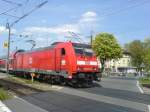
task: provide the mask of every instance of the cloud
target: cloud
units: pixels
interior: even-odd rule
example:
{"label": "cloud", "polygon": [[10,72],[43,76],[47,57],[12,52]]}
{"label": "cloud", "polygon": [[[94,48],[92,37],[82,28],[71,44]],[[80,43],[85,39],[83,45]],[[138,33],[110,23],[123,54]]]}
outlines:
{"label": "cloud", "polygon": [[29,27],[25,28],[25,29],[23,33],[24,34],[29,35],[33,35],[31,34],[35,35],[36,34],[37,35],[38,34],[42,35],[53,34],[59,35],[57,36],[62,37],[67,36],[68,32],[72,32],[79,33],[80,32],[78,26],[79,25],[73,24],[66,24],[64,25],[57,26],[51,27],[39,27],[35,26],[33,27]]}
{"label": "cloud", "polygon": [[33,27],[29,27],[25,28],[25,32],[32,33],[54,33],[59,35],[64,34],[69,31],[72,32],[79,32],[79,30],[77,26],[73,24],[64,24],[66,25],[51,27],[35,27],[37,26]]}
{"label": "cloud", "polygon": [[0,32],[4,32],[6,30],[4,26],[0,26]]}
{"label": "cloud", "polygon": [[[24,29],[24,33],[30,34],[35,33],[54,33],[60,35],[66,35],[66,33],[70,31],[71,32],[80,33],[84,26],[85,26],[85,29],[90,26],[91,22],[93,22],[97,21],[97,14],[96,12],[89,11],[85,12],[84,14],[82,14],[80,19],[76,21],[78,22],[71,24],[66,24],[57,26],[49,27],[37,27],[39,26],[28,27]],[[88,23],[90,24],[87,24]]]}
{"label": "cloud", "polygon": [[[69,38],[70,37],[74,37],[68,32],[73,32],[79,34],[84,34],[86,32],[90,32],[97,21],[98,20],[97,13],[92,11],[88,11],[84,13],[80,16],[80,20],[79,18],[75,23],[69,24],[65,24],[56,26],[48,27],[42,27],[38,26],[26,27],[23,32],[22,34],[27,35],[33,35],[34,38],[37,43],[39,43],[38,46],[42,43],[46,42],[46,39],[50,37],[51,35],[51,39],[57,41],[63,41]],[[88,41],[90,40],[86,39],[87,38],[81,35],[79,35],[82,40],[87,41]],[[55,36],[53,35],[51,34],[55,34]],[[66,37],[68,38],[65,38]]]}
{"label": "cloud", "polygon": [[87,11],[89,12],[85,12],[81,17],[80,22],[93,22],[97,21],[97,13],[92,11]]}
{"label": "cloud", "polygon": [[[0,33],[3,33],[8,32],[8,29],[5,28],[7,27],[1,26],[0,27]],[[11,29],[11,33],[14,34],[16,34],[17,30],[15,29]]]}

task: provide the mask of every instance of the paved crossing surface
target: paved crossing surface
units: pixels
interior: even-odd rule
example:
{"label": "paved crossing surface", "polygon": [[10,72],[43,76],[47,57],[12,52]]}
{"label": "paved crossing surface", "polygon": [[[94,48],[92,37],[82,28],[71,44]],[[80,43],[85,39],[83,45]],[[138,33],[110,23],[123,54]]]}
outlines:
{"label": "paved crossing surface", "polygon": [[137,84],[136,79],[122,78],[104,78],[101,83],[96,83],[94,87],[90,88],[85,88],[75,89],[67,87],[64,87],[60,89],[55,90],[37,94],[33,94],[29,96],[25,96],[21,98],[23,99],[18,98],[10,100],[3,102],[14,112],[65,112],[115,112],[149,112],[148,107],[150,103],[150,95],[140,93],[140,92],[136,84]]}

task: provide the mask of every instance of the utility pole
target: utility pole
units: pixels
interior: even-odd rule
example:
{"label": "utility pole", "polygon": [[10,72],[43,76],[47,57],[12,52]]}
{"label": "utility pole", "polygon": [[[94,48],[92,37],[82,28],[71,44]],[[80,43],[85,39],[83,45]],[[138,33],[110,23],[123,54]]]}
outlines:
{"label": "utility pole", "polygon": [[91,41],[90,39],[91,43],[91,47],[92,46],[93,36],[93,31],[91,29],[91,36],[90,37]]}
{"label": "utility pole", "polygon": [[8,40],[7,45],[8,43],[7,48],[8,46],[7,53],[7,75],[9,75],[9,61],[10,49],[10,41],[11,31],[10,24],[8,22],[6,25],[6,29],[8,29],[8,34],[9,32],[8,36]]}

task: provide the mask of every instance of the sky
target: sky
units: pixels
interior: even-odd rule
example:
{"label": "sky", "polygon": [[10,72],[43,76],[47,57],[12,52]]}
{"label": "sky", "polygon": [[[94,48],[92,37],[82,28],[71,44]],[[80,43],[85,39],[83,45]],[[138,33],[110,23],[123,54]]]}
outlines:
{"label": "sky", "polygon": [[[112,33],[117,39],[121,46],[125,44],[134,40],[143,40],[146,38],[150,37],[150,0],[48,0],[48,4],[47,2],[43,7],[37,9],[28,16],[21,20],[12,27],[11,28],[11,51],[18,49],[24,49],[28,50],[31,49],[33,41],[32,42],[29,40],[34,40],[36,44],[36,47],[41,47],[48,46],[52,43],[58,41],[65,41],[69,40],[82,42],[86,43],[90,42],[90,38],[91,32],[94,36],[99,33],[104,32]],[[7,41],[8,36],[8,32],[5,27],[7,22],[12,23],[20,17],[26,14],[36,7],[36,6],[45,1],[46,0],[0,0],[0,56],[7,54],[7,49],[3,47],[3,43]],[[2,13],[9,11],[5,15]]]}

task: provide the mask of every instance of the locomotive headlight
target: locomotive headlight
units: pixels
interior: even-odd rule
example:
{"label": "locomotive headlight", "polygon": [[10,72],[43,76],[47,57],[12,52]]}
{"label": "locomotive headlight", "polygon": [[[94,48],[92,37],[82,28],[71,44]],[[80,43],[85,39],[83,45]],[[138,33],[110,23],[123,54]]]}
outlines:
{"label": "locomotive headlight", "polygon": [[97,65],[97,62],[96,61],[92,61],[91,60],[90,65]]}
{"label": "locomotive headlight", "polygon": [[93,67],[93,70],[97,70],[97,68],[95,67]]}
{"label": "locomotive headlight", "polygon": [[72,79],[72,76],[70,75],[67,77],[70,79]]}
{"label": "locomotive headlight", "polygon": [[79,71],[84,69],[80,67],[79,67],[76,69]]}
{"label": "locomotive headlight", "polygon": [[85,61],[79,61],[78,59],[77,64],[78,65],[85,65]]}
{"label": "locomotive headlight", "polygon": [[80,67],[78,67],[77,69],[79,72],[80,68]]}

